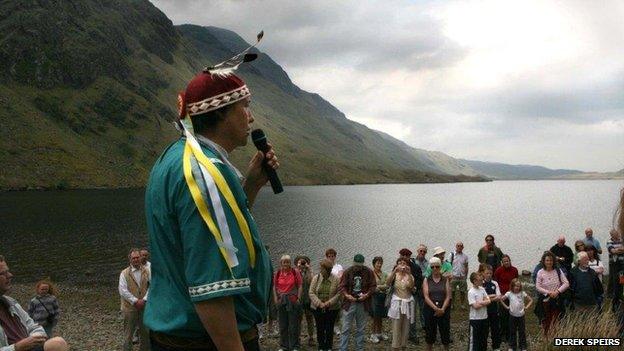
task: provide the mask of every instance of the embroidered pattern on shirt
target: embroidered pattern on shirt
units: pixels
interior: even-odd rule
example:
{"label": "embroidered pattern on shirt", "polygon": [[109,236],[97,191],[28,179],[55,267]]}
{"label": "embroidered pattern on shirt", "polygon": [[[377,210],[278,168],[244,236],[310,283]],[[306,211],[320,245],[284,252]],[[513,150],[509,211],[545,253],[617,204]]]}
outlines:
{"label": "embroidered pattern on shirt", "polygon": [[227,280],[216,282],[194,287],[189,287],[189,293],[191,297],[198,297],[212,294],[225,291],[236,290],[248,287],[250,286],[250,279],[246,278],[242,279]]}

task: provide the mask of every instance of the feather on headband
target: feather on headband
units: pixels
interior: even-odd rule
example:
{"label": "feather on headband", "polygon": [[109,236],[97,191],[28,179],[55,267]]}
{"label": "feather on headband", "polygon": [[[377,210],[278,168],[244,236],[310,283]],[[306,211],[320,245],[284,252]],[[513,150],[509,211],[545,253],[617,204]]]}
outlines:
{"label": "feather on headband", "polygon": [[226,77],[232,74],[238,68],[240,64],[244,62],[248,62],[252,61],[256,59],[258,55],[253,53],[247,53],[260,42],[263,37],[264,33],[262,30],[261,32],[257,34],[257,40],[255,44],[251,45],[247,48],[233,57],[226,60],[213,66],[205,67],[203,71],[212,75],[216,75],[222,77]]}

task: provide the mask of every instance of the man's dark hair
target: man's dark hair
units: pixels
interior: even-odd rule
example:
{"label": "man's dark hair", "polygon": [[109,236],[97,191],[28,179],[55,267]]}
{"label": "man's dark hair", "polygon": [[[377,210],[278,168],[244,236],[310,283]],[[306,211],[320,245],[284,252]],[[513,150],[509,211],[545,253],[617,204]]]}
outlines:
{"label": "man's dark hair", "polygon": [[204,132],[215,128],[217,124],[225,119],[229,111],[235,104],[231,104],[224,107],[209,112],[194,116],[190,117],[193,127],[195,133],[198,134],[204,133]]}

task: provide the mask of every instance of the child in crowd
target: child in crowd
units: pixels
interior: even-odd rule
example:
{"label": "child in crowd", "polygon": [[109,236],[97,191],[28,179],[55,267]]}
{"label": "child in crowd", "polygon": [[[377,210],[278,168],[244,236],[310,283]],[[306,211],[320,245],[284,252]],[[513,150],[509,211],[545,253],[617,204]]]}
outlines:
{"label": "child in crowd", "polygon": [[487,293],[483,287],[483,274],[474,271],[470,276],[470,281],[473,285],[468,292],[468,302],[470,306],[469,316],[470,322],[469,351],[484,351],[487,349],[488,319],[487,307],[491,302],[491,301]]}
{"label": "child in crowd", "polygon": [[36,285],[36,296],[32,298],[29,304],[28,313],[35,322],[43,327],[48,337],[52,338],[53,328],[57,325],[60,313],[58,302],[56,296],[56,289],[52,282],[48,280],[41,280]]}
{"label": "child in crowd", "polygon": [[[522,284],[518,278],[514,278],[511,283],[511,290],[509,291],[502,297],[501,302],[504,308],[509,310],[510,316],[509,325],[510,329],[509,346],[509,350],[518,350],[518,346],[523,351],[527,349],[527,345],[525,327],[525,310],[529,309],[533,302],[532,298],[522,290]],[[510,300],[508,305],[502,300]],[[525,307],[525,298],[529,301]]]}
{"label": "child in crowd", "polygon": [[479,267],[479,271],[484,277],[483,287],[487,293],[492,303],[487,306],[487,315],[492,346],[492,350],[496,351],[500,350],[501,340],[499,309],[498,302],[501,298],[501,292],[498,283],[492,279],[493,271],[492,266],[486,263],[482,263]]}

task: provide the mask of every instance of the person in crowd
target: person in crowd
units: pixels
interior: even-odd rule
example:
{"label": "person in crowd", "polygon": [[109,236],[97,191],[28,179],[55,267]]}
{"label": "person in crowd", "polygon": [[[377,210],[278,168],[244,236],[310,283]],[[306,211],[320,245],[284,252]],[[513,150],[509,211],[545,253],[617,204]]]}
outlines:
{"label": "person in crowd", "polygon": [[340,307],[339,278],[331,274],[334,263],[328,259],[323,259],[320,263],[320,270],[312,279],[309,291],[310,303],[314,316],[316,325],[318,348],[319,351],[323,350],[328,351],[333,348],[334,326]]}
{"label": "person in crowd", "polygon": [[539,293],[536,305],[536,313],[541,323],[545,335],[549,335],[550,330],[555,327],[559,319],[562,318],[565,312],[565,307],[561,294],[565,292],[569,287],[569,283],[564,273],[556,265],[556,258],[552,252],[546,251],[542,256],[541,261],[543,268],[538,271],[536,282],[536,289]]}
{"label": "person in crowd", "polygon": [[[434,250],[433,256],[438,258],[440,259],[442,263],[441,270],[442,275],[450,279],[452,275],[452,266],[450,262],[444,260],[446,252],[442,247],[435,247]],[[431,267],[429,267],[423,276],[428,277],[431,273]]]}
{"label": "person in crowd", "polygon": [[[522,284],[519,278],[514,278],[511,283],[511,290],[505,293],[501,299],[501,303],[504,308],[509,311],[510,316],[509,327],[509,349],[514,351],[518,350],[527,351],[527,343],[525,325],[525,311],[531,307],[533,300],[522,288]],[[525,300],[528,300],[528,304],[525,305]],[[508,304],[504,303],[508,300]]]}
{"label": "person in crowd", "polygon": [[[468,256],[463,252],[464,246],[462,242],[458,242],[455,246],[456,247],[455,252],[451,253],[449,262],[452,266],[452,277],[451,281],[452,295],[452,302],[453,308],[460,306],[463,310],[465,307],[464,301],[466,300],[467,286],[467,278],[469,262]],[[459,302],[456,298],[456,293],[459,297]]]}
{"label": "person in crowd", "polygon": [[570,276],[570,289],[572,293],[572,299],[575,307],[575,311],[583,313],[592,311],[600,308],[601,301],[601,297],[604,291],[602,284],[594,270],[589,267],[589,255],[585,252],[580,252],[577,266],[572,269]]}
{"label": "person in crowd", "polygon": [[[274,277],[275,276],[271,275],[271,279],[270,288],[271,292],[268,296],[267,310],[267,314],[265,315],[266,321],[263,327],[258,328],[259,339],[263,339],[265,336],[275,338],[279,337],[279,333],[278,316],[277,306],[275,303],[272,292],[274,288]],[[270,271],[273,272],[275,271],[273,263],[270,263]],[[264,245],[267,252],[269,252],[269,245]]]}
{"label": "person in crowd", "polygon": [[254,117],[251,111],[251,92],[246,83],[232,72],[238,66],[226,64],[240,58],[254,58],[242,52],[223,65],[208,67],[194,77],[183,92],[178,95],[178,118],[175,125],[182,130],[183,136],[167,147],[152,168],[145,193],[145,211],[151,251],[152,273],[150,300],[146,307],[145,318],[150,334],[153,351],[168,350],[188,350],[189,343],[199,348],[215,348],[221,350],[255,350],[259,348],[257,326],[266,318],[271,282],[270,258],[265,248],[251,210],[261,189],[269,181],[264,167],[276,169],[280,166],[271,144],[266,152],[258,151],[254,153],[244,174],[237,169],[230,160],[230,152],[247,145]]}
{"label": "person in crowd", "polygon": [[35,287],[36,296],[32,298],[29,304],[28,311],[29,316],[38,324],[43,327],[48,337],[53,337],[53,330],[58,323],[60,314],[59,304],[58,304],[56,287],[50,280],[45,279],[38,282]]}
{"label": "person in crowd", "polygon": [[[416,260],[412,258],[412,253],[408,248],[404,248],[399,251],[400,258],[406,259],[409,263],[410,271],[414,279],[414,285],[413,289],[412,294],[415,300],[416,300],[422,296],[422,290],[423,272],[420,267]],[[418,339],[417,328],[415,323],[409,324],[409,333],[408,340],[409,340],[417,344],[419,342]],[[414,303],[414,308],[416,309],[415,305]]]}
{"label": "person in crowd", "polygon": [[336,261],[337,255],[337,251],[332,248],[328,248],[325,253],[325,257],[331,261],[333,263],[332,274],[336,275],[340,279],[344,270],[344,269],[342,265],[337,263]]}
{"label": "person in crowd", "polygon": [[[510,290],[510,285],[512,280],[518,278],[519,274],[517,268],[513,266],[509,255],[503,254],[501,261],[502,265],[494,271],[494,280],[498,283],[501,294],[503,295]],[[499,314],[500,318],[501,341],[508,341],[509,331],[509,313],[507,309],[502,309]]]}
{"label": "person in crowd", "polygon": [[494,272],[501,264],[503,253],[500,248],[495,245],[495,239],[493,235],[490,234],[485,237],[485,246],[480,249],[478,253],[478,259],[479,263],[486,263],[493,267]]}
{"label": "person in crowd", "polygon": [[[428,250],[427,246],[423,244],[420,244],[417,249],[417,255],[415,261],[418,265],[421,270],[421,272],[425,272],[429,266],[428,260],[426,257]],[[423,330],[425,329],[425,324],[423,312],[424,304],[424,298],[422,293],[422,289],[418,289],[418,293],[415,296],[416,301],[419,314],[420,325]],[[410,325],[410,333],[415,336],[417,327],[416,324]]]}
{"label": "person in crowd", "polygon": [[387,309],[385,305],[388,290],[388,286],[386,283],[388,274],[382,271],[383,259],[380,255],[373,258],[373,271],[376,282],[376,289],[373,295],[371,313],[372,321],[370,342],[378,343],[382,340],[388,340],[389,338],[387,334],[383,333],[382,325],[383,319],[387,317]]}
{"label": "person in crowd", "polygon": [[303,287],[300,304],[302,309],[301,320],[305,316],[308,335],[308,346],[315,346],[314,337],[314,318],[310,307],[309,290],[312,278],[312,272],[310,266],[310,259],[306,256],[299,256],[295,258],[296,265],[302,277]]}
{"label": "person in crowd", "polygon": [[[343,266],[337,263],[336,264],[337,252],[334,248],[328,248],[325,253],[325,257],[330,260],[333,264],[332,272],[331,273],[336,276],[340,279],[344,271]],[[336,324],[340,324],[342,312],[340,308],[337,319]],[[340,327],[336,326],[334,332],[336,335],[340,335],[341,332]]]}
{"label": "person in crowd", "polygon": [[149,261],[150,257],[150,254],[148,249],[147,248],[143,248],[140,250],[141,260],[141,264],[146,268],[149,270],[151,270],[151,262]]}
{"label": "person in crowd", "polygon": [[360,254],[355,254],[353,261],[353,265],[343,272],[340,282],[340,291],[343,297],[342,308],[343,312],[340,342],[340,351],[347,351],[349,342],[351,327],[355,323],[355,345],[356,350],[363,350],[364,346],[364,333],[366,325],[367,316],[370,312],[371,306],[371,300],[376,288],[376,281],[372,270],[364,265],[365,257]]}
{"label": "person in crowd", "polygon": [[578,253],[580,252],[584,252],[585,250],[585,244],[583,240],[577,240],[575,243],[575,249],[573,259],[574,266],[578,261]]}
{"label": "person in crowd", "polygon": [[609,272],[608,293],[612,300],[612,306],[614,311],[619,309],[620,302],[623,294],[622,288],[622,284],[624,284],[624,244],[621,238],[620,232],[616,229],[612,229],[610,232],[610,239],[606,245],[609,256]]}
{"label": "person in crowd", "polygon": [[63,338],[59,337],[49,338],[43,327],[36,323],[20,305],[16,300],[6,295],[11,290],[13,274],[10,272],[8,264],[4,257],[0,254],[0,350],[13,351],[33,351],[37,350],[52,351],[65,351],[69,350],[67,343]]}
{"label": "person in crowd", "polygon": [[489,297],[483,286],[483,274],[474,271],[470,276],[470,281],[472,285],[468,292],[468,303],[470,307],[469,316],[470,331],[469,336],[469,351],[486,351],[487,347],[488,325],[488,320],[487,307],[491,302]]}
{"label": "person in crowd", "polygon": [[483,287],[487,293],[491,303],[487,306],[488,324],[492,347],[493,350],[500,350],[501,340],[501,332],[498,301],[500,301],[502,295],[498,283],[492,279],[493,274],[491,266],[481,262],[478,272],[482,274],[483,278]]}
{"label": "person in crowd", "polygon": [[569,273],[571,271],[573,262],[574,254],[569,246],[565,245],[566,239],[564,235],[560,235],[557,240],[557,243],[551,247],[550,251],[554,254],[559,265],[563,268]]}
{"label": "person in crowd", "polygon": [[412,292],[414,288],[414,278],[411,273],[410,260],[403,256],[397,259],[396,264],[392,272],[388,277],[387,284],[392,286],[393,290],[387,316],[392,319],[392,350],[406,349],[409,335],[409,325],[414,323],[415,304],[415,300]]}
{"label": "person in crowd", "polygon": [[429,261],[429,266],[432,270],[431,275],[423,281],[423,293],[425,301],[424,313],[425,317],[426,335],[426,349],[431,351],[436,340],[437,331],[439,330],[441,342],[445,350],[449,350],[450,338],[450,319],[451,289],[451,284],[449,279],[441,274],[442,261],[436,257],[432,257]]}
{"label": "person in crowd", "polygon": [[598,255],[602,254],[602,249],[600,243],[598,239],[594,238],[593,233],[593,229],[589,227],[585,229],[585,237],[583,241],[586,247],[591,244],[596,250]]}
{"label": "person in crowd", "polygon": [[602,280],[605,269],[595,247],[590,244],[586,244],[585,248],[585,252],[587,253],[589,260],[589,267],[595,271],[599,278],[602,283]]}
{"label": "person in crowd", "polygon": [[285,351],[291,351],[298,350],[300,346],[301,299],[303,290],[303,280],[300,272],[292,267],[292,261],[290,255],[283,255],[280,259],[280,269],[274,274],[274,289],[273,294],[275,303],[278,308],[278,319],[280,335],[280,350]]}
{"label": "person in crowd", "polygon": [[149,335],[148,329],[144,326],[144,308],[147,302],[150,284],[150,275],[147,269],[141,263],[140,249],[132,248],[128,255],[130,265],[120,272],[118,290],[120,295],[121,309],[124,320],[124,338],[122,351],[131,351],[133,346],[133,337],[136,329],[138,328],[140,350],[150,350]]}

